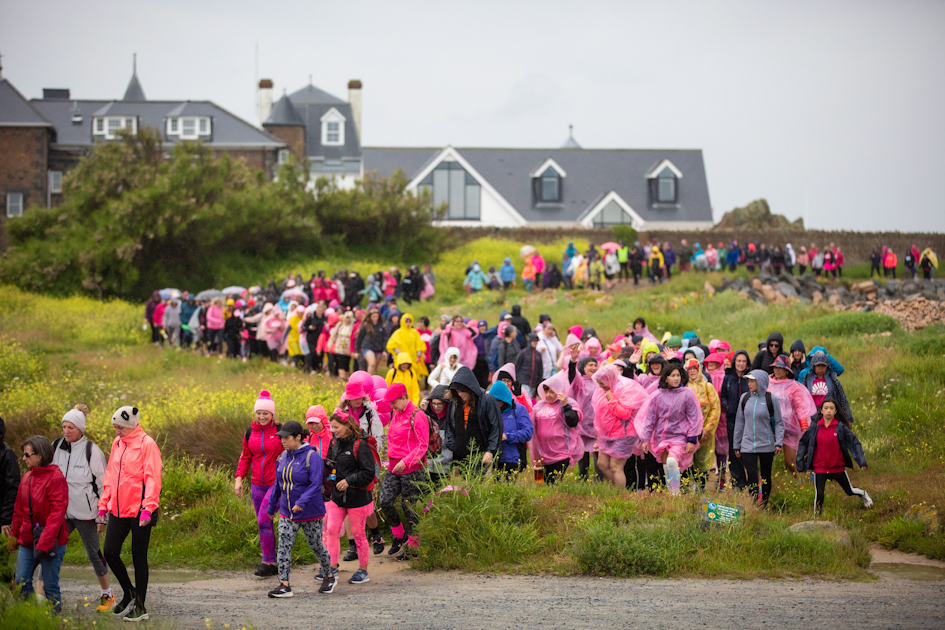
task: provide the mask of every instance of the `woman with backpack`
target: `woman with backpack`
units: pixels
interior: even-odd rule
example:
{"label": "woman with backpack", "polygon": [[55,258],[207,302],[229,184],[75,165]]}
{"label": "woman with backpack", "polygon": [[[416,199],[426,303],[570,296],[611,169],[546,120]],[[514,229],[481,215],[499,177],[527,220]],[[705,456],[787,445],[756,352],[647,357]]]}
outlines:
{"label": "woman with backpack", "polygon": [[243,436],[241,455],[236,469],[234,491],[238,497],[243,495],[243,480],[251,475],[250,495],[256,516],[262,554],[262,561],[255,571],[255,575],[261,577],[275,576],[278,572],[276,564],[276,542],[271,519],[265,511],[275,480],[277,461],[284,449],[277,433],[281,427],[275,421],[275,404],[269,392],[264,390],[260,394],[254,404],[254,420]]}
{"label": "woman with backpack", "polygon": [[69,535],[74,529],[78,531],[101,588],[100,602],[96,608],[96,612],[109,612],[114,606],[115,602],[110,586],[107,567],[100,549],[100,537],[97,530],[98,503],[105,477],[106,459],[100,448],[85,437],[86,424],[89,408],[80,402],[65,414],[61,422],[63,437],[53,441],[53,463],[59,467],[69,486],[69,502],[66,520]]}
{"label": "woman with backpack", "polygon": [[[428,480],[424,465],[430,441],[430,426],[426,414],[418,409],[409,398],[406,387],[401,383],[393,383],[388,389],[383,400],[391,405],[393,413],[388,429],[387,449],[389,461],[389,468],[382,485],[380,500],[380,506],[391,528],[394,539],[388,553],[400,561],[409,559],[419,546],[419,540],[412,532],[420,522],[411,504],[421,495],[421,484]],[[394,504],[399,495],[406,522],[402,523]],[[406,542],[407,547],[401,551]]]}
{"label": "woman with backpack", "polygon": [[294,596],[289,581],[291,565],[291,554],[300,528],[320,564],[323,581],[317,592],[327,594],[333,592],[336,582],[336,574],[331,570],[330,556],[323,543],[323,520],[326,512],[322,491],[324,464],[314,448],[305,442],[309,432],[296,421],[288,421],[277,432],[285,451],[277,460],[276,479],[267,506],[267,514],[272,518],[279,509],[279,539],[277,556],[280,585],[268,593],[269,598],[286,598]]}
{"label": "woman with backpack", "polygon": [[760,472],[762,488],[762,508],[766,509],[769,501],[772,484],[772,466],[774,457],[783,451],[784,425],[782,417],[780,402],[767,391],[769,380],[768,373],[757,368],[746,375],[750,391],[742,396],[738,404],[734,432],[734,456],[740,459],[745,470],[747,487],[751,496],[757,499],[759,490],[758,484]]}
{"label": "woman with backpack", "polygon": [[366,443],[367,435],[352,416],[342,410],[334,410],[330,420],[330,429],[333,437],[325,457],[329,480],[324,490],[330,500],[326,503],[327,515],[326,541],[331,562],[331,571],[337,578],[340,550],[340,538],[346,518],[350,519],[359,564],[359,568],[349,580],[350,584],[361,584],[370,581],[368,574],[369,550],[365,529],[366,519],[374,513],[372,489],[375,477],[375,464],[372,451]]}

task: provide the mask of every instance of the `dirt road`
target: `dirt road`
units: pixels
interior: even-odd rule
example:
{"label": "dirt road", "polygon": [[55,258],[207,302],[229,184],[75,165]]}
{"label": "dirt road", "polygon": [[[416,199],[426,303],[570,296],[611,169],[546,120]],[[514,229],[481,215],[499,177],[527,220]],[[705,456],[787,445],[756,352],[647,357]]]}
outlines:
{"label": "dirt road", "polygon": [[[742,629],[800,627],[806,630],[852,628],[945,628],[945,580],[915,581],[884,576],[874,582],[765,581],[618,579],[503,576],[414,572],[387,561],[371,562],[371,583],[355,587],[345,582],[351,573],[345,570],[333,595],[319,595],[311,566],[293,574],[294,599],[270,600],[265,593],[276,585],[276,578],[262,580],[245,573],[200,574],[201,579],[189,581],[196,573],[156,573],[149,588],[148,608],[156,618],[172,618],[183,627],[205,629],[208,617],[216,629],[230,623],[231,630],[252,622],[258,628],[310,629],[325,623],[333,628],[542,628],[618,628],[643,626],[663,629],[704,627]],[[92,584],[83,575],[81,579],[65,577],[62,584],[67,607],[95,592]]]}

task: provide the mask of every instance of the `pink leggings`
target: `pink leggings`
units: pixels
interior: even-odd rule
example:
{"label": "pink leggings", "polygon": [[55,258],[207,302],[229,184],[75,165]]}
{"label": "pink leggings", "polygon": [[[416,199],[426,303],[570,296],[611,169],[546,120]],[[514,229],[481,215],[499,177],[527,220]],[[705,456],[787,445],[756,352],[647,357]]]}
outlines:
{"label": "pink leggings", "polygon": [[327,512],[327,527],[325,533],[325,542],[331,558],[332,565],[338,564],[340,552],[340,537],[344,529],[344,521],[346,516],[350,518],[351,527],[355,540],[360,566],[368,566],[370,554],[365,529],[365,523],[367,518],[374,510],[373,502],[358,508],[339,508],[334,502],[330,501],[325,503]]}

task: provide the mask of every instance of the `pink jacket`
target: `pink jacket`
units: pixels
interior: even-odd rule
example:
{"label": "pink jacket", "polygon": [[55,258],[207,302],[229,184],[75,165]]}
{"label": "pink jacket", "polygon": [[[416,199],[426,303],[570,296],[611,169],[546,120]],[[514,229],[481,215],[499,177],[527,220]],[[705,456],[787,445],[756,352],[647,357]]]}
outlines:
{"label": "pink jacket", "polygon": [[457,329],[451,324],[441,333],[439,344],[440,356],[439,363],[446,363],[446,352],[451,347],[456,347],[460,352],[459,363],[471,369],[474,369],[478,355],[478,350],[473,340],[479,334],[477,330],[468,326],[461,329]]}
{"label": "pink jacket", "polygon": [[701,436],[703,429],[703,417],[698,397],[689,387],[681,386],[674,389],[658,388],[649,398],[646,406],[635,418],[635,427],[642,441],[650,444],[652,451],[658,444],[685,444],[692,437]]}
{"label": "pink jacket", "polygon": [[771,376],[767,390],[780,404],[784,426],[784,444],[796,450],[798,446],[800,438],[807,429],[811,419],[817,412],[817,407],[811,394],[805,386],[791,378],[779,380]]}
{"label": "pink jacket", "polygon": [[99,502],[99,512],[105,511],[120,518],[138,517],[140,511],[154,512],[158,508],[161,489],[162,460],[160,451],[156,443],[139,425],[127,437],[117,437],[113,442],[104,478],[102,493]]}
{"label": "pink jacket", "polygon": [[[422,466],[426,456],[429,444],[429,422],[426,414],[418,409],[412,402],[409,402],[401,413],[394,412],[388,427],[388,436],[387,443],[389,462],[388,470],[394,474],[408,474],[419,470]],[[393,469],[401,461],[405,463],[406,467],[401,473],[393,473]],[[411,417],[413,422],[413,427],[411,430]]]}
{"label": "pink jacket", "polygon": [[156,306],[152,318],[152,323],[157,327],[163,326],[163,316],[166,309],[166,305],[162,302]]}
{"label": "pink jacket", "polygon": [[539,385],[539,399],[530,414],[534,427],[532,442],[533,453],[531,458],[548,464],[568,459],[573,464],[584,455],[584,443],[577,431],[583,414],[580,407],[573,398],[567,398],[568,403],[578,415],[579,419],[578,427],[573,428],[567,427],[561,402],[548,404],[543,398],[545,389],[567,391],[561,386],[567,384],[566,374],[563,383],[559,381],[546,380]]}
{"label": "pink jacket", "polygon": [[593,377],[595,381],[608,387],[614,395],[609,401],[605,391],[600,387],[595,390],[593,396],[593,403],[595,418],[594,427],[598,436],[610,438],[621,438],[637,435],[633,423],[633,417],[638,413],[648,397],[642,386],[631,380],[621,376],[618,368],[612,364],[602,367]]}
{"label": "pink jacket", "polygon": [[222,330],[225,324],[222,309],[214,305],[210,305],[207,310],[206,319],[207,328],[211,330]]}

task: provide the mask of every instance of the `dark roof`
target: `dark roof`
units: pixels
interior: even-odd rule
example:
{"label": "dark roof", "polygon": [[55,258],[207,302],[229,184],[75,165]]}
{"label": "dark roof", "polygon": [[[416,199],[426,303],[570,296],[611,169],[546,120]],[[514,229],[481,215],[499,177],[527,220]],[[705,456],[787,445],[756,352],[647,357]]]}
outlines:
{"label": "dark roof", "polygon": [[[360,158],[362,153],[353,113],[349,104],[310,85],[288,96],[306,127],[306,152],[310,158],[318,157],[327,159]],[[322,146],[321,141],[321,118],[334,107],[345,119],[345,144],[337,146]]]}
{"label": "dark roof", "polygon": [[132,76],[122,100],[125,101],[145,101],[147,100],[136,74],[136,73]]}
{"label": "dark roof", "polygon": [[305,123],[288,96],[283,95],[276,103],[273,107],[269,117],[263,124],[265,126],[275,125],[282,126],[304,126]]}
{"label": "dark roof", "polygon": [[0,126],[52,126],[50,122],[39,112],[35,109],[27,99],[21,95],[17,89],[5,78],[0,78]]}
{"label": "dark roof", "polygon": [[345,104],[346,102],[310,84],[288,96],[295,105],[303,104],[327,104],[332,105]]}
{"label": "dark roof", "polygon": [[[712,215],[702,150],[644,150],[455,148],[457,152],[529,222],[576,222],[608,192],[615,191],[645,221],[691,221],[712,222]],[[378,148],[368,147],[363,149],[364,170],[387,176],[400,167],[411,181],[443,148]],[[535,204],[530,173],[550,157],[568,174],[562,181],[562,202],[554,204]],[[664,159],[668,159],[684,174],[678,186],[678,204],[655,204],[651,202],[647,174]]]}

